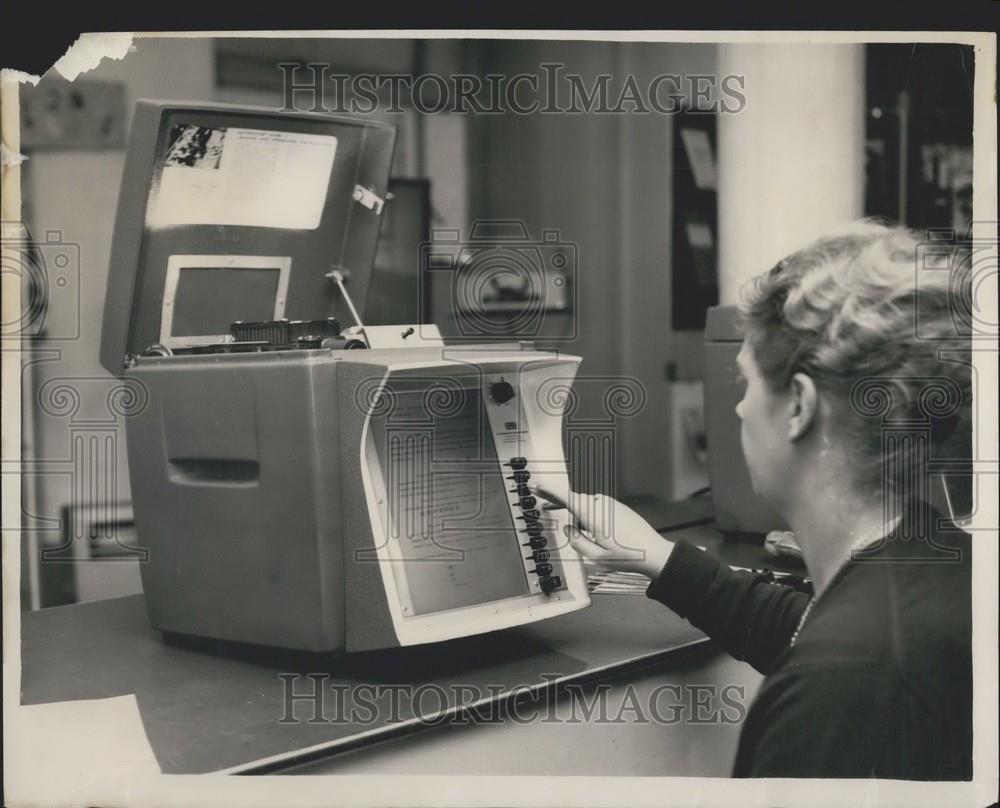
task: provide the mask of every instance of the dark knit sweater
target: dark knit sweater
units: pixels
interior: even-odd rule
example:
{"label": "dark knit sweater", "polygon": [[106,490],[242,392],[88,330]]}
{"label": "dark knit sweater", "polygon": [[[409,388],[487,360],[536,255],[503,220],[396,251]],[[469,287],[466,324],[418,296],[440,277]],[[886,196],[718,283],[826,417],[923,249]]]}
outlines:
{"label": "dark knit sweater", "polygon": [[[743,726],[733,773],[735,777],[819,777],[953,780],[972,778],[971,551],[969,536],[950,525],[933,530],[931,542],[889,537],[869,554],[842,567],[814,605],[794,646],[789,644],[809,597],[752,573],[731,570],[709,554],[679,540],[662,572],[651,584],[646,594],[679,613],[738,659],[747,661],[767,676]],[[947,550],[957,551],[958,558],[946,558]]]}

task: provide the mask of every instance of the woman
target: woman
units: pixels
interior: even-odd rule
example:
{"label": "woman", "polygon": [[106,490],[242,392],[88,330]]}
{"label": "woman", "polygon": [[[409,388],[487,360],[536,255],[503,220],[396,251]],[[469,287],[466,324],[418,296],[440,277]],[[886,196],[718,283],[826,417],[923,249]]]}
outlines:
{"label": "woman", "polygon": [[950,303],[968,292],[957,273],[917,270],[918,242],[910,232],[864,221],[793,254],[755,281],[742,308],[746,339],[737,361],[747,389],[736,411],[741,420],[742,445],[756,493],[773,504],[795,533],[815,587],[813,597],[729,568],[687,542],[665,540],[631,510],[609,498],[571,494],[568,501],[578,527],[566,527],[574,549],[603,567],[643,572],[653,579],[646,594],[678,612],[737,657],[767,675],[742,729],[733,776],[890,778],[939,780],[971,778],[971,595],[969,537],[925,507],[927,450],[935,458],[949,442],[969,441],[969,339]]}

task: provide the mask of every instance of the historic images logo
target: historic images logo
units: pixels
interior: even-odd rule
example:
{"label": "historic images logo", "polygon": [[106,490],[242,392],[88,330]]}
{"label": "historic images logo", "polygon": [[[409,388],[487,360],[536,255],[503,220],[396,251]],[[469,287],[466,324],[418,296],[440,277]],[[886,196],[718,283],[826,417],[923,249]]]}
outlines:
{"label": "historic images logo", "polygon": [[360,114],[369,114],[379,110],[399,114],[408,108],[424,114],[587,114],[675,114],[689,103],[692,109],[708,113],[739,113],[746,105],[745,80],[742,75],[686,74],[662,74],[642,80],[631,74],[600,74],[588,76],[567,72],[564,63],[542,63],[534,73],[498,74],[344,74],[331,72],[328,63],[278,63],[283,77],[285,109]]}

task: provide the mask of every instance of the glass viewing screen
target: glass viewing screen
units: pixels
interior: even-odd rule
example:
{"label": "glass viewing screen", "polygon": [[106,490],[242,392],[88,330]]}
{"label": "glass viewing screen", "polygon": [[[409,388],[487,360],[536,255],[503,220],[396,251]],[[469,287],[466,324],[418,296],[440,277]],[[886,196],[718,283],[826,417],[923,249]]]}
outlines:
{"label": "glass viewing screen", "polygon": [[382,468],[388,504],[389,551],[396,576],[403,574],[408,597],[400,590],[403,614],[424,614],[465,607],[529,594],[527,578],[509,505],[507,489],[478,389],[455,390],[434,400],[434,391],[396,392],[390,397],[396,404],[387,415],[372,419],[373,436]]}
{"label": "glass viewing screen", "polygon": [[176,337],[228,334],[232,323],[236,321],[273,320],[280,279],[280,268],[232,267],[200,267],[180,268],[174,302],[174,309],[171,332]]}

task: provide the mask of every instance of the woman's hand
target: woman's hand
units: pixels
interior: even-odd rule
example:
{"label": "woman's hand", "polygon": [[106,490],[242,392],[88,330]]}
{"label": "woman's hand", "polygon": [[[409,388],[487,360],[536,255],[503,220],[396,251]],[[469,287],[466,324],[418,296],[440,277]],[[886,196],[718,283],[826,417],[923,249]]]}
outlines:
{"label": "woman's hand", "polygon": [[641,573],[651,578],[656,578],[667,562],[674,544],[661,536],[636,512],[612,498],[604,495],[587,495],[570,492],[566,500],[544,488],[538,488],[537,493],[557,507],[565,507],[570,513],[572,522],[564,528],[572,547],[583,557],[590,559],[604,569]]}

